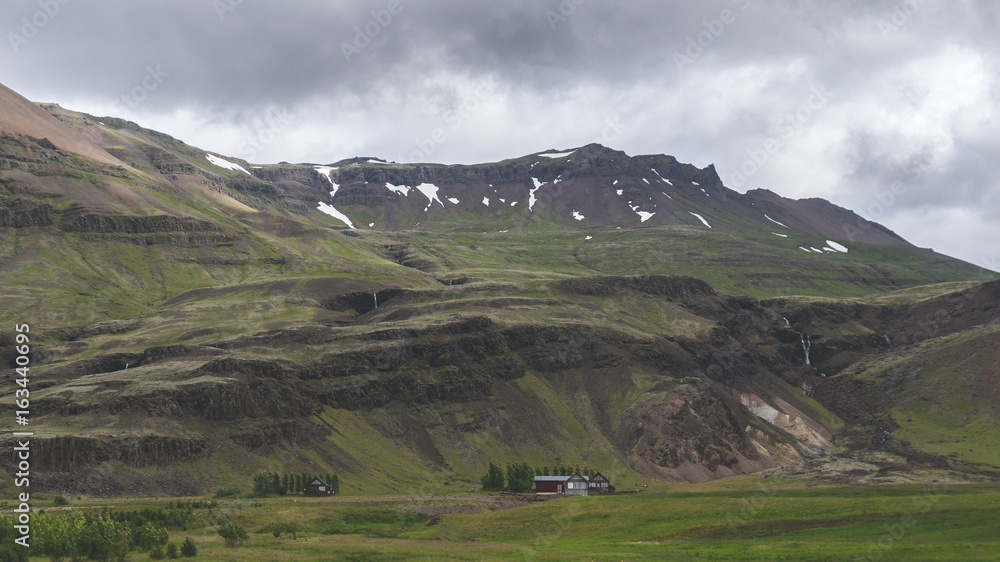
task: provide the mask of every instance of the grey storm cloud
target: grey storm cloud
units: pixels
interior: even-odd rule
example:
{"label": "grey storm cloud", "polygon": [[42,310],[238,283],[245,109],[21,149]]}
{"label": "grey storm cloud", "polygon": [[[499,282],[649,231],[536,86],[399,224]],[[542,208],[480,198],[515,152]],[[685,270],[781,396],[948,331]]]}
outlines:
{"label": "grey storm cloud", "polygon": [[741,191],[762,186],[789,197],[823,197],[884,223],[917,244],[996,268],[1000,249],[997,113],[1000,108],[1000,6],[993,0],[716,0],[695,2],[638,0],[425,0],[328,1],[200,0],[152,1],[8,0],[0,7],[0,81],[28,97],[91,113],[121,115],[210,150],[258,161],[331,161],[362,154],[403,161],[479,162],[600,141],[633,154],[665,152],[701,166],[714,162],[727,185]]}

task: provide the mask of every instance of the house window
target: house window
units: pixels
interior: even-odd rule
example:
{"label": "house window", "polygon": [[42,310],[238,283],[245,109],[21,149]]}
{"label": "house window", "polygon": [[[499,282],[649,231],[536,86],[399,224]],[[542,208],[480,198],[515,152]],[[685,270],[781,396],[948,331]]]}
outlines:
{"label": "house window", "polygon": [[325,491],[326,488],[323,486],[319,486],[318,489],[320,491]]}

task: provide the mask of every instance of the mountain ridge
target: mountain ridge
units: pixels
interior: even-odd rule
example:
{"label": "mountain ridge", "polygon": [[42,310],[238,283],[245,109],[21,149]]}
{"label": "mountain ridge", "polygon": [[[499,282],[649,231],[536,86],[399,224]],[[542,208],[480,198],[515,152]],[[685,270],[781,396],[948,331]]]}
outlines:
{"label": "mountain ridge", "polygon": [[[80,493],[193,494],[247,481],[259,469],[339,471],[345,493],[396,492],[402,487],[467,488],[491,461],[521,460],[537,465],[580,461],[607,468],[617,482],[635,485],[647,478],[700,481],[765,470],[794,472],[844,457],[873,468],[864,475],[807,476],[889,482],[910,469],[945,470],[953,448],[920,440],[900,415],[911,410],[932,426],[921,406],[942,375],[928,371],[928,384],[906,376],[908,366],[922,366],[928,340],[940,344],[933,359],[942,365],[983,341],[964,365],[992,365],[996,274],[912,245],[877,224],[851,242],[842,229],[860,216],[822,200],[787,200],[764,190],[741,194],[724,187],[713,166],[698,168],[666,155],[631,156],[596,144],[475,165],[398,164],[361,156],[329,164],[256,164],[204,150],[119,118],[96,117],[45,104],[41,118],[70,138],[37,137],[14,117],[0,111],[0,326],[29,322],[32,327],[33,408],[41,490]],[[887,363],[908,394],[896,401],[876,376]],[[100,148],[120,164],[96,161],[68,151],[72,143]],[[987,477],[1000,467],[984,449],[971,456],[974,472]],[[0,366],[13,368],[13,334],[0,328]],[[962,415],[982,405],[975,398],[951,408]],[[13,394],[13,377],[3,377],[2,393]]]}

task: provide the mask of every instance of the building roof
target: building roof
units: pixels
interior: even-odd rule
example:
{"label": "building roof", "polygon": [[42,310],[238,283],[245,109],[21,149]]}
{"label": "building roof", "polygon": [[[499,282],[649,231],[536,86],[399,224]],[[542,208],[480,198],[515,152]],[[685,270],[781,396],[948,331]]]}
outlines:
{"label": "building roof", "polygon": [[[567,480],[575,476],[579,476],[581,475],[572,475],[570,476],[535,476],[533,480],[537,482],[542,481],[549,481],[562,482]],[[589,481],[589,477],[585,476],[581,476],[585,480]]]}

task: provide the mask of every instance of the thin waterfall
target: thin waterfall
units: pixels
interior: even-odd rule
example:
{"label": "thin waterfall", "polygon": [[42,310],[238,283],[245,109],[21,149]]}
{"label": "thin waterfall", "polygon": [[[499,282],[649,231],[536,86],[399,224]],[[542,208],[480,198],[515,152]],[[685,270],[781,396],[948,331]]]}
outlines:
{"label": "thin waterfall", "polygon": [[800,338],[804,352],[805,360],[805,365],[810,365],[810,360],[809,356],[811,347],[811,336],[807,336],[803,337],[800,333]]}
{"label": "thin waterfall", "polygon": [[782,317],[786,325],[786,326],[790,326],[789,320],[785,317]]}
{"label": "thin waterfall", "polygon": [[377,297],[377,293],[373,292],[374,308],[375,309],[379,308],[378,307]]}

